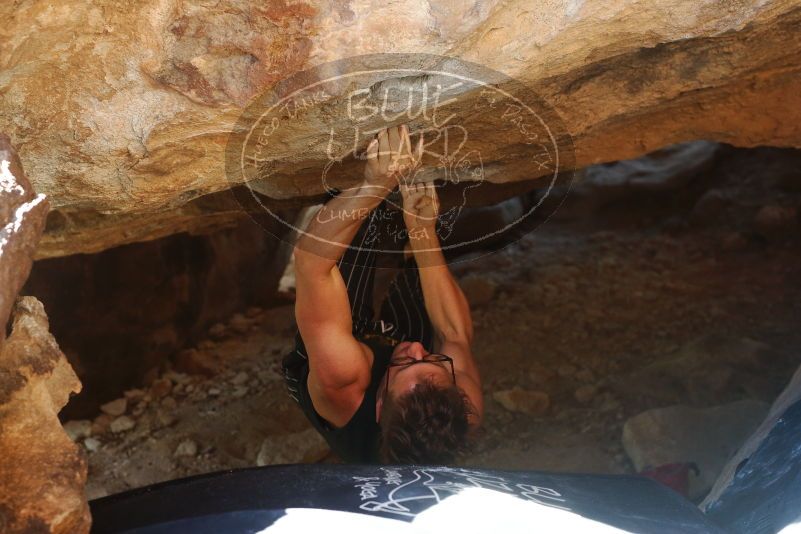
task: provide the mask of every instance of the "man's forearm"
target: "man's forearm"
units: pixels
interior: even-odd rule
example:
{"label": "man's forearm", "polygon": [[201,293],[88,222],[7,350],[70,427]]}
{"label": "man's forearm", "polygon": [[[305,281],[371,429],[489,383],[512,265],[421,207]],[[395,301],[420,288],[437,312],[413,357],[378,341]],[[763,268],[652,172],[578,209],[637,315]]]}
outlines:
{"label": "man's forearm", "polygon": [[307,227],[306,232],[298,239],[295,248],[296,269],[309,269],[329,272],[335,265],[353,239],[362,223],[388,194],[391,186],[389,181],[387,184],[363,184],[357,188],[348,190],[330,200],[318,210]]}
{"label": "man's forearm", "polygon": [[426,310],[440,341],[463,341],[470,344],[473,336],[472,322],[468,301],[449,269],[442,252],[438,237],[434,225],[410,229],[410,244],[418,265]]}

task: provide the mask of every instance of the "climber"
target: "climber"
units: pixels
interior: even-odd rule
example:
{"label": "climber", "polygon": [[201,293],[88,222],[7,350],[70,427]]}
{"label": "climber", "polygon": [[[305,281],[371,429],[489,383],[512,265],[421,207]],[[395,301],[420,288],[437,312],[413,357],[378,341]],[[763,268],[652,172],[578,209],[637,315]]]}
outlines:
{"label": "climber", "polygon": [[[483,410],[480,377],[470,349],[473,331],[468,302],[446,265],[436,230],[439,202],[434,184],[414,182],[423,156],[422,136],[413,151],[407,125],[380,130],[363,155],[367,159],[361,184],[340,192],[320,208],[294,246],[297,332],[295,349],[283,359],[283,369],[288,391],[337,455],[347,462],[449,464],[465,451],[481,421]],[[402,214],[403,254],[398,246],[398,274],[390,284],[378,318],[374,317],[373,298],[378,236],[394,214]],[[390,210],[387,196],[399,187],[403,210]]]}

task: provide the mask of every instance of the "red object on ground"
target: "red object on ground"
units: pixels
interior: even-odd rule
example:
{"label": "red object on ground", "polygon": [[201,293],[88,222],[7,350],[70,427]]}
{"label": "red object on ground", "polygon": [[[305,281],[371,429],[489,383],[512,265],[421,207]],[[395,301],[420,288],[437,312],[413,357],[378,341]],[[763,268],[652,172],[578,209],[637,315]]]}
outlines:
{"label": "red object on ground", "polygon": [[695,463],[688,462],[686,463],[672,463],[646,469],[640,472],[639,474],[653,479],[670,488],[688,498],[689,480],[689,471],[692,470],[698,475],[698,468]]}

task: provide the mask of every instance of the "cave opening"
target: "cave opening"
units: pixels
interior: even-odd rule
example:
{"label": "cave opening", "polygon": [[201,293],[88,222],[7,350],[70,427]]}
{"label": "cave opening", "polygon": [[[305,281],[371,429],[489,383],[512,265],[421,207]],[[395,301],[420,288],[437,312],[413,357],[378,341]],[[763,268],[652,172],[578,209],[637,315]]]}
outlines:
{"label": "cave opening", "polygon": [[[581,170],[557,209],[519,234],[454,253],[451,267],[471,305],[476,331],[476,359],[485,377],[486,431],[465,464],[477,467],[596,473],[637,473],[661,463],[695,463],[699,471],[687,470],[687,495],[697,503],[707,493],[727,458],[758,424],[799,363],[800,232],[801,150],[766,147],[747,149],[698,140],[666,147],[637,159],[592,166]],[[238,467],[301,462],[338,462],[285,393],[279,359],[291,349],[295,329],[290,246],[245,217],[235,227],[204,235],[179,234],[99,252],[36,261],[24,291],[43,301],[54,334],[85,386],[60,414],[70,435],[87,451],[90,468],[88,495],[96,497],[180,477]],[[460,213],[457,240],[493,225],[500,226],[543,198],[536,181],[489,188]],[[673,451],[664,445],[669,428],[679,443]],[[695,451],[700,441],[725,452]],[[463,190],[443,192],[444,205]],[[292,212],[301,221],[304,207]]]}

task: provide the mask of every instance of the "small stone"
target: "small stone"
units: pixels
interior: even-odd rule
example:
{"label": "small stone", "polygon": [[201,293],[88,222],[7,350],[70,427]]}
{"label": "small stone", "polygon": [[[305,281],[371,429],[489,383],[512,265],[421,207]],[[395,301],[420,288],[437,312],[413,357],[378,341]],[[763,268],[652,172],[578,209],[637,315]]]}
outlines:
{"label": "small stone", "polygon": [[97,452],[102,444],[97,438],[87,437],[83,442],[86,449],[91,452]]}
{"label": "small stone", "polygon": [[92,422],[88,420],[73,420],[65,422],[63,426],[65,431],[73,442],[78,442],[79,440],[90,436],[92,429]]}
{"label": "small stone", "polygon": [[591,370],[587,369],[581,369],[576,375],[577,379],[583,382],[593,382],[595,379],[595,375]]}
{"label": "small stone", "polygon": [[276,379],[283,378],[276,371],[272,370],[260,370],[257,374],[258,380],[264,383],[268,383]]}
{"label": "small stone", "polygon": [[233,390],[232,395],[235,398],[241,398],[247,395],[250,389],[246,386],[238,386]]}
{"label": "small stone", "polygon": [[156,414],[156,420],[158,424],[162,427],[169,427],[176,423],[177,419],[172,412],[163,409],[159,409]]}
{"label": "small stone", "polygon": [[175,368],[191,375],[201,375],[209,377],[217,375],[220,371],[220,363],[207,353],[194,349],[186,349],[178,353],[175,358]]}
{"label": "small stone", "polygon": [[232,385],[241,385],[248,381],[249,377],[247,373],[243,372],[239,372],[238,374],[234,376],[231,380]]}
{"label": "small stone", "polygon": [[204,339],[199,342],[197,346],[199,350],[209,350],[214,348],[218,345],[213,341],[208,339]]}
{"label": "small stone", "polygon": [[599,409],[603,412],[609,412],[617,410],[620,408],[620,402],[614,398],[611,392],[606,392],[602,394],[595,397],[595,402]]}
{"label": "small stone", "polygon": [[191,377],[185,373],[180,372],[172,370],[164,374],[164,377],[170,380],[175,384],[182,384],[184,385],[191,382]]}
{"label": "small stone", "polygon": [[796,208],[790,207],[785,207],[774,205],[769,205],[761,208],[754,218],[754,224],[758,233],[764,237],[771,240],[787,237],[798,225]]}
{"label": "small stone", "polygon": [[139,417],[145,411],[147,407],[146,403],[141,402],[135,406],[131,411],[131,415],[135,417]]}
{"label": "small stone", "polygon": [[153,382],[150,388],[150,392],[153,397],[158,399],[165,397],[171,393],[172,387],[172,383],[169,379],[163,378],[159,378]]}
{"label": "small stone", "polygon": [[155,380],[159,377],[160,372],[158,367],[151,367],[145,374],[143,378],[143,383],[149,387],[153,382]]}
{"label": "small stone", "polygon": [[210,388],[208,391],[208,395],[212,397],[216,397],[220,395],[221,391],[219,389],[215,388]]}
{"label": "small stone", "polygon": [[550,398],[547,393],[539,391],[529,391],[518,388],[495,392],[492,397],[509,411],[523,413],[531,415],[539,416],[543,415],[547,412],[550,405]]}
{"label": "small stone", "polygon": [[132,389],[125,392],[124,396],[130,404],[135,404],[143,400],[146,394],[144,390],[140,389]]}
{"label": "small stone", "polygon": [[582,404],[586,404],[593,400],[597,392],[597,387],[593,385],[583,385],[574,392],[574,396],[577,401]]}
{"label": "small stone", "polygon": [[229,321],[228,325],[231,330],[239,334],[244,334],[248,332],[252,323],[251,321],[247,319],[244,315],[240,314],[235,314]]}
{"label": "small stone", "polygon": [[127,408],[127,400],[124,398],[120,398],[109,402],[104,404],[100,408],[102,412],[114,417],[121,416],[126,412]]}
{"label": "small stone", "polygon": [[722,191],[713,189],[706,192],[700,197],[693,208],[691,215],[691,219],[694,224],[705,225],[713,224],[723,218],[725,212],[731,201],[726,193]]}
{"label": "small stone", "polygon": [[589,368],[595,371],[601,371],[604,365],[604,361],[602,357],[598,355],[592,355],[586,363],[588,364]]}
{"label": "small stone", "polygon": [[105,433],[109,430],[110,425],[114,418],[107,414],[103,413],[94,419],[92,423],[91,432],[92,435],[101,435]]}
{"label": "small stone", "polygon": [[724,250],[729,251],[737,251],[745,249],[748,245],[748,241],[746,237],[742,234],[738,232],[733,232],[726,235],[723,239],[721,245]]}
{"label": "small stone", "polygon": [[115,433],[119,433],[127,431],[133,429],[136,425],[136,421],[130,417],[124,415],[119,417],[118,417],[111,422],[110,427],[111,432]]}
{"label": "small stone", "polygon": [[174,457],[192,456],[196,456],[198,448],[196,443],[190,439],[187,439],[180,442],[174,453]]}
{"label": "small stone", "polygon": [[228,330],[224,324],[220,323],[216,323],[209,329],[208,333],[211,338],[215,340],[220,340],[224,339],[229,336]]}
{"label": "small stone", "polygon": [[529,372],[528,376],[531,383],[538,388],[544,388],[552,382],[556,376],[556,372],[551,368],[537,363],[533,363]]}
{"label": "small stone", "polygon": [[576,366],[567,363],[559,366],[557,370],[558,375],[563,378],[568,378],[574,376],[578,370]]}
{"label": "small stone", "polygon": [[264,311],[262,308],[253,306],[248,308],[247,309],[245,313],[246,317],[250,318],[254,318],[262,314]]}
{"label": "small stone", "polygon": [[165,397],[161,402],[161,407],[168,410],[175,410],[177,407],[177,402],[174,398],[170,396],[171,397]]}

